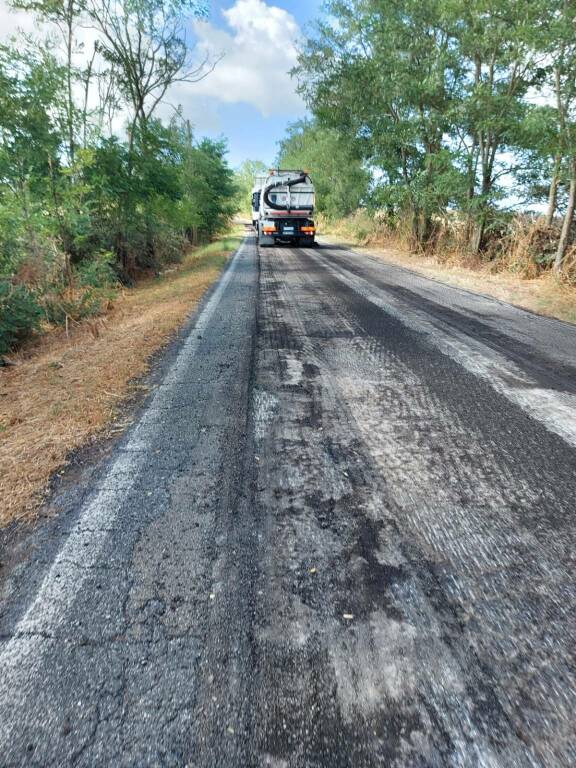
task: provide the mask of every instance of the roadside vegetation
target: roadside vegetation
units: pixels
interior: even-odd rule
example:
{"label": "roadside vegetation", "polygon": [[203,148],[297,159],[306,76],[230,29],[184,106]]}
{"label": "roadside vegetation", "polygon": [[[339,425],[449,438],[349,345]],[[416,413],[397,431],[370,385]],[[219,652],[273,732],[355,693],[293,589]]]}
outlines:
{"label": "roadside vegetation", "polygon": [[[13,6],[33,15],[41,32],[35,40],[22,34],[0,49],[0,360],[36,333],[102,316],[121,287],[134,285],[140,278],[159,272],[165,265],[181,261],[190,246],[206,242],[227,228],[236,207],[233,174],[227,164],[225,142],[195,138],[190,125],[177,109],[167,123],[156,115],[169,88],[179,82],[191,83],[209,74],[216,62],[206,58],[198,62],[184,39],[184,26],[190,16],[203,14],[201,4],[168,0],[13,0]],[[94,49],[86,49],[86,29]]]}
{"label": "roadside vegetation", "polygon": [[194,308],[200,298],[217,277],[229,256],[239,245],[242,234],[232,234],[205,246],[191,249],[181,261],[158,275],[140,279],[135,287],[118,289],[104,316],[66,327],[53,325],[43,335],[28,343],[11,359],[16,364],[4,370],[0,377],[0,472],[1,484],[0,527],[15,521],[27,521],[33,518],[55,472],[63,470],[72,451],[86,445],[93,438],[107,436],[127,427],[124,404],[145,387],[140,378],[147,371],[151,354],[167,342]]}
{"label": "roadside vegetation", "polygon": [[0,525],[32,518],[54,472],[61,470],[71,452],[83,446],[94,436],[119,428],[120,407],[134,390],[134,381],[146,371],[149,357],[173,335],[219,272],[240,239],[225,236],[237,207],[238,191],[226,159],[226,142],[197,138],[177,107],[169,120],[159,118],[159,110],[172,86],[208,77],[217,59],[199,58],[184,37],[189,19],[207,14],[206,3],[184,0],[12,0],[13,7],[35,18],[37,32],[33,37],[22,33],[0,48],[0,497]]}
{"label": "roadside vegetation", "polygon": [[317,25],[315,33],[303,45],[294,74],[312,115],[309,121],[292,126],[280,147],[279,164],[309,165],[319,189],[319,211],[332,221],[345,218],[359,241],[377,240],[476,267],[488,265],[492,273],[506,272],[530,279],[551,271],[567,284],[576,284],[576,248],[574,244],[574,212],[576,203],[576,39],[574,32],[575,4],[564,0],[497,0],[489,3],[482,0],[399,0],[393,3],[376,0],[328,0],[326,18]]}
{"label": "roadside vegetation", "polygon": [[245,160],[240,167],[236,170],[234,179],[237,191],[236,203],[238,212],[249,220],[251,219],[252,203],[252,191],[256,175],[266,173],[268,166],[263,162],[259,160]]}

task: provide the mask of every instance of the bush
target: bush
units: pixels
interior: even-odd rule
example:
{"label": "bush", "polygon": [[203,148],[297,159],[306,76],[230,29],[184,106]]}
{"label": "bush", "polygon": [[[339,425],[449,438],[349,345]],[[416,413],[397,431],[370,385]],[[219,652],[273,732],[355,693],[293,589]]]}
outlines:
{"label": "bush", "polygon": [[115,267],[115,257],[112,252],[107,251],[94,255],[90,260],[85,260],[78,265],[75,269],[75,277],[79,286],[98,289],[103,288],[110,288],[114,286],[118,283],[118,276]]}
{"label": "bush", "polygon": [[342,219],[332,220],[320,215],[316,216],[317,225],[320,231],[335,234],[353,242],[353,243],[366,244],[375,240],[379,231],[379,227],[378,223],[373,215],[365,209],[359,209],[352,214]]}
{"label": "bush", "polygon": [[77,322],[85,318],[93,317],[101,313],[104,307],[115,295],[115,288],[118,283],[114,255],[109,252],[102,252],[74,267],[70,279],[66,280],[64,274],[60,275],[59,281],[44,286],[39,302],[46,318],[49,323],[60,325],[65,323],[67,318]]}
{"label": "bush", "polygon": [[559,223],[555,222],[549,227],[542,218],[533,219],[524,215],[519,215],[510,221],[507,235],[501,237],[501,254],[499,268],[509,270],[527,279],[535,278],[544,272],[550,271],[554,261],[559,233]]}
{"label": "bush", "polygon": [[96,289],[79,290],[75,289],[67,289],[61,292],[46,294],[42,299],[42,308],[48,322],[55,325],[64,325],[67,319],[77,322],[83,319],[96,316],[101,313],[104,301],[109,297],[102,296],[102,292]]}
{"label": "bush", "polygon": [[0,280],[0,355],[5,354],[32,334],[39,326],[42,313],[34,294],[24,285],[13,285],[7,280]]}

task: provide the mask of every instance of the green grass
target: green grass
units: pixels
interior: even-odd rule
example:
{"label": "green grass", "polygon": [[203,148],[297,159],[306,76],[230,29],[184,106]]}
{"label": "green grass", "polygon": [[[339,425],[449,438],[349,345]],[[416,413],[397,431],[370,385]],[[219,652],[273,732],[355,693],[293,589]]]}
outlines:
{"label": "green grass", "polygon": [[184,257],[181,267],[182,272],[197,268],[200,265],[212,265],[217,267],[221,267],[232,253],[238,248],[243,238],[240,234],[232,233],[226,235],[221,238],[210,243],[196,248],[192,250]]}

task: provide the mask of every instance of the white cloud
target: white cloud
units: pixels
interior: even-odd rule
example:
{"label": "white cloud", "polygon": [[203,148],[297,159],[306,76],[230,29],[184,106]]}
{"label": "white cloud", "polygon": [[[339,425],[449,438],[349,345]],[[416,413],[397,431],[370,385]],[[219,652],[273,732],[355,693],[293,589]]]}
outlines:
{"label": "white cloud", "polygon": [[295,91],[295,84],[288,72],[297,63],[296,41],[301,33],[295,18],[285,10],[268,4],[262,0],[237,0],[234,5],[223,13],[229,31],[220,29],[209,22],[196,21],[193,26],[197,41],[197,47],[199,55],[223,53],[223,57],[211,74],[201,82],[179,89],[179,95],[206,96],[228,103],[247,103],[253,105],[266,117],[275,114],[302,114],[304,110],[303,102]]}
{"label": "white cloud", "polygon": [[[222,11],[224,29],[209,21],[192,21],[198,59],[223,55],[213,72],[200,82],[176,85],[171,88],[159,110],[159,115],[166,119],[171,118],[175,105],[182,105],[185,114],[200,132],[204,131],[214,134],[225,129],[218,108],[220,104],[247,104],[253,106],[265,117],[280,115],[295,119],[305,113],[304,104],[295,91],[295,84],[288,72],[296,64],[297,58],[295,43],[302,34],[294,15],[263,0],[237,0],[230,8]],[[35,36],[43,37],[54,28],[39,24],[33,13],[12,11],[5,0],[0,0],[0,43],[21,29]],[[84,66],[91,55],[97,35],[93,29],[79,27],[76,31],[76,47],[75,62],[78,66]],[[115,115],[114,128],[121,133],[126,116],[125,110]],[[97,94],[93,92],[89,103],[95,102]]]}
{"label": "white cloud", "polygon": [[37,31],[37,25],[32,14],[28,12],[14,10],[8,6],[5,0],[0,0],[0,42],[5,42],[11,37],[20,29],[27,33],[31,33]]}

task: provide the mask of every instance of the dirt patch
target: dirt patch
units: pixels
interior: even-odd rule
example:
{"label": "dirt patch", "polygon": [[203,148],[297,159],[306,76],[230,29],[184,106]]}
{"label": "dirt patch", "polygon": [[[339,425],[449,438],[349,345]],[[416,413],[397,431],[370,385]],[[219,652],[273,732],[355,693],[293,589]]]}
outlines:
{"label": "dirt patch", "polygon": [[124,292],[116,299],[108,314],[97,322],[85,322],[70,330],[68,336],[61,328],[51,331],[10,359],[15,366],[0,370],[0,527],[15,521],[32,521],[47,491],[50,478],[56,473],[64,473],[69,454],[96,438],[122,431],[128,424],[121,419],[123,403],[145,385],[137,381],[148,369],[150,356],[169,341],[219,274],[230,254],[240,244],[240,236],[234,235],[191,252],[180,266]]}
{"label": "dirt patch", "polygon": [[537,313],[576,324],[576,290],[558,281],[553,274],[547,273],[536,278],[526,279],[519,275],[503,272],[493,273],[488,266],[464,266],[448,263],[442,263],[432,257],[412,254],[391,246],[363,246],[343,241],[330,233],[322,240],[327,243],[341,245],[375,257],[389,263],[402,266],[428,277],[468,290],[484,294]]}

